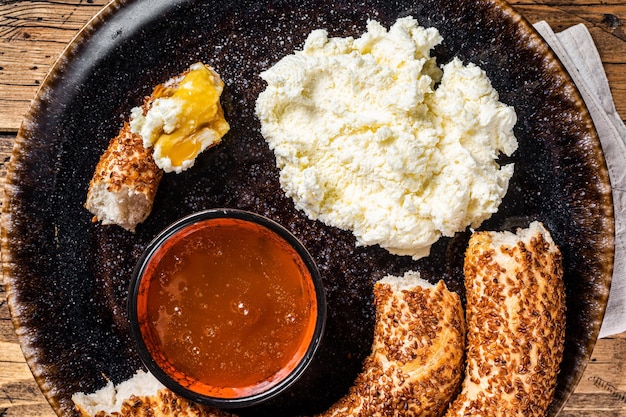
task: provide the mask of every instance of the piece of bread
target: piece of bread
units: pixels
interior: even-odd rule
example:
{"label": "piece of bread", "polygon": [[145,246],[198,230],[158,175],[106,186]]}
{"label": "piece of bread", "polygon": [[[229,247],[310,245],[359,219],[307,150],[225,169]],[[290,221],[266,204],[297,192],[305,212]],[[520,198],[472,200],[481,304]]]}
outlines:
{"label": "piece of bread", "polygon": [[465,378],[462,385],[462,391],[452,404],[445,416],[533,417],[545,415],[553,396],[564,348],[565,330],[565,299],[561,253],[548,232],[540,222],[533,222],[528,229],[519,229],[516,234],[508,232],[476,232],[470,239],[464,264],[466,292],[467,350]]}
{"label": "piece of bread", "polygon": [[388,276],[377,282],[374,288],[376,319],[372,351],[364,363],[363,369],[346,396],[320,416],[326,417],[351,416],[440,416],[456,393],[462,378],[465,333],[463,308],[459,296],[447,289],[442,280],[434,286],[421,279],[417,272],[410,272],[401,277]]}
{"label": "piece of bread", "polygon": [[[386,277],[375,284],[376,321],[372,351],[349,393],[320,416],[441,416],[461,382],[464,347],[464,326],[462,305],[457,294],[448,291],[442,280],[434,286],[419,278],[419,274],[411,272],[402,277]],[[165,416],[226,417],[232,415],[227,412],[193,403],[177,396],[157,382],[153,376],[140,370],[133,378],[115,387],[112,383],[91,394],[78,393],[71,397],[82,417],[132,417]]]}
{"label": "piece of bread", "polygon": [[84,417],[181,417],[228,417],[232,414],[213,408],[201,405],[192,402],[178,396],[165,387],[151,374],[140,370],[131,378],[115,386],[110,380],[103,388],[90,394],[76,393],[71,397],[79,414]]}
{"label": "piece of bread", "polygon": [[[193,166],[198,153],[217,145],[230,128],[219,100],[225,84],[211,67],[198,62],[182,73],[156,86],[150,96],[145,97],[142,105],[131,110],[131,115],[117,136],[110,141],[108,148],[99,160],[89,186],[85,207],[94,215],[93,221],[101,221],[103,225],[116,224],[133,233],[137,225],[145,220],[151,212],[158,185],[164,172],[180,172]],[[171,155],[184,154],[186,159],[178,165],[172,163]],[[193,74],[205,74],[209,82],[194,81]],[[183,97],[172,98],[177,91]],[[163,145],[169,150],[163,154]],[[163,144],[159,138],[167,137]]]}
{"label": "piece of bread", "polygon": [[152,210],[153,203],[163,171],[157,167],[152,156],[152,149],[146,149],[140,136],[131,132],[129,124],[125,123],[117,136],[111,140],[107,149],[101,157],[97,165],[89,186],[85,207],[94,215],[93,220],[100,221],[104,224],[116,224],[130,231],[134,231],[137,225],[145,220]]}
{"label": "piece of bread", "polygon": [[230,129],[230,125],[225,119],[220,97],[224,89],[224,82],[216,71],[210,66],[197,62],[180,74],[155,87],[151,95],[145,98],[142,105],[131,110],[130,126],[132,131],[140,135],[146,148],[153,148],[153,157],[157,166],[167,173],[173,172],[180,173],[194,165],[198,154],[219,144],[224,136]]}

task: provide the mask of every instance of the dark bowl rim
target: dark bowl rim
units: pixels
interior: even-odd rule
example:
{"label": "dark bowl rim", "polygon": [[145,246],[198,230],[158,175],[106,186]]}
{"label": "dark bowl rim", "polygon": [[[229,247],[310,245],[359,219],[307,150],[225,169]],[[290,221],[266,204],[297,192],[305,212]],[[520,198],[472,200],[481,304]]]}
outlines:
{"label": "dark bowl rim", "polygon": [[[314,260],[304,245],[284,226],[265,216],[246,210],[226,208],[218,208],[199,211],[178,219],[164,229],[149,243],[136,263],[129,286],[128,307],[128,318],[131,336],[144,366],[166,387],[183,397],[198,403],[227,409],[254,406],[279,396],[299,379],[312,361],[321,342],[325,328],[327,312],[325,293],[320,273]],[[212,397],[200,394],[181,385],[168,375],[153,358],[143,339],[138,317],[137,301],[142,275],[149,261],[164,242],[189,226],[208,220],[225,218],[241,220],[261,225],[280,236],[298,253],[310,274],[315,294],[317,311],[314,331],[307,350],[292,371],[281,380],[262,391],[241,397],[229,398]]]}

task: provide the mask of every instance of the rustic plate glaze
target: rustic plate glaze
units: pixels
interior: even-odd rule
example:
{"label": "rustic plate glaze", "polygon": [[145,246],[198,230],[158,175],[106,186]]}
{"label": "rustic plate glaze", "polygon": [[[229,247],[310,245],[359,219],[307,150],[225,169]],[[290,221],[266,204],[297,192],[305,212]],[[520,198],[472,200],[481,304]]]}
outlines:
{"label": "rustic plate glaze", "polygon": [[[504,102],[514,105],[520,118],[515,130],[521,146],[511,159],[517,168],[501,210],[481,228],[499,230],[523,226],[536,219],[543,221],[564,253],[568,308],[566,350],[551,415],[557,414],[580,378],[596,341],[607,298],[613,259],[613,215],[609,180],[599,142],[581,98],[566,73],[530,25],[508,6],[497,0],[358,0],[251,1],[133,0],[114,2],[88,24],[67,49],[44,82],[21,129],[12,158],[3,215],[2,263],[12,316],[29,365],[47,398],[59,415],[74,416],[71,393],[99,389],[109,379],[117,383],[131,376],[141,365],[129,337],[125,304],[130,273],[143,248],[160,230],[178,218],[198,210],[222,206],[255,211],[280,222],[301,239],[316,259],[324,280],[328,302],[327,331],[318,356],[304,377],[281,402],[247,410],[245,414],[304,415],[322,411],[347,391],[370,348],[373,324],[372,283],[387,273],[399,274],[416,267],[431,281],[444,277],[450,288],[463,294],[461,265],[468,232],[439,241],[428,258],[416,262],[387,254],[379,248],[355,248],[352,235],[306,219],[280,191],[273,156],[260,134],[253,106],[264,85],[257,74],[300,46],[311,29],[327,28],[332,36],[360,36],[369,17],[389,26],[399,17],[413,15],[425,26],[436,26],[446,39],[435,52],[440,64],[456,55],[485,69]],[[226,83],[223,106],[232,128],[221,145],[205,153],[193,169],[178,175],[166,175],[160,186],[153,213],[135,234],[93,223],[83,204],[95,163],[132,108],[157,85],[199,59],[215,67]]]}

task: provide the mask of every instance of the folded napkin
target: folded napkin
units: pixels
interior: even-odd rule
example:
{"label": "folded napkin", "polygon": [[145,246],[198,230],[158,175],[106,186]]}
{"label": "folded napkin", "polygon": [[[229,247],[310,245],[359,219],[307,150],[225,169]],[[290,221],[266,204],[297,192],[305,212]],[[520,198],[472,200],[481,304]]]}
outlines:
{"label": "folded napkin", "polygon": [[546,22],[541,21],[534,25],[538,32],[552,48],[563,64],[577,86],[588,108],[599,136],[607,164],[613,192],[615,219],[615,261],[611,287],[605,316],[600,332],[600,337],[605,337],[626,331],[626,155],[626,127],[616,111],[606,75],[599,54],[591,36],[585,25],[579,24],[555,34]]}

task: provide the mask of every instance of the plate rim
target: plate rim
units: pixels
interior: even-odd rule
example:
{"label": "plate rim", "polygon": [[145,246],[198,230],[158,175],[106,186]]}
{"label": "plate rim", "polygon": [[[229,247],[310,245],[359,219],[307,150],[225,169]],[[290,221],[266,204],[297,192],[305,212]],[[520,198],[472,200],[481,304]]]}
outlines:
{"label": "plate rim", "polygon": [[[98,11],[73,37],[56,59],[38,88],[18,130],[7,169],[0,222],[1,260],[5,291],[12,322],[27,363],[38,385],[55,412],[59,413],[60,405],[55,396],[55,388],[47,385],[44,377],[45,371],[37,361],[36,349],[31,343],[29,331],[22,322],[19,312],[20,306],[16,304],[13,288],[13,281],[17,278],[14,272],[16,267],[11,248],[12,225],[10,205],[15,193],[16,168],[27,155],[23,154],[24,144],[29,141],[28,132],[33,119],[41,108],[43,97],[49,89],[54,88],[54,83],[62,78],[62,69],[65,63],[75,58],[77,49],[108,21],[114,15],[124,7],[145,0],[111,0]],[[611,261],[606,271],[599,271],[599,275],[605,275],[605,293],[602,300],[602,310],[599,318],[600,324],[606,311],[606,305],[610,288],[615,254],[614,249],[614,240],[615,226],[612,193],[608,169],[599,137],[587,107],[578,88],[558,57],[528,20],[510,4],[504,0],[484,0],[505,14],[516,25],[523,30],[523,34],[544,57],[553,71],[565,79],[565,83],[573,90],[568,94],[589,126],[587,130],[593,142],[594,154],[600,156],[602,161],[601,182],[609,187],[605,192],[608,214],[603,220],[607,233],[613,236],[613,240],[606,245],[609,252]],[[584,363],[573,381],[573,389],[577,386],[591,358],[591,354],[598,339],[600,325],[594,331],[593,340],[588,344]],[[558,410],[551,410],[556,415],[564,408],[574,389],[562,400]]]}

